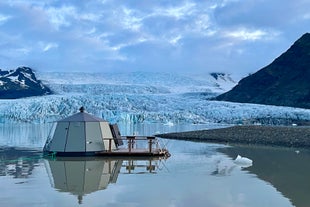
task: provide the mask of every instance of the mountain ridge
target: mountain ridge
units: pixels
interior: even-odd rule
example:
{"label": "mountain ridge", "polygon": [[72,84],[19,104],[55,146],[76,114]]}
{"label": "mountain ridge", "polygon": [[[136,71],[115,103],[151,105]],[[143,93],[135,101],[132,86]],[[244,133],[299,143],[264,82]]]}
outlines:
{"label": "mountain ridge", "polygon": [[299,38],[289,49],[274,60],[273,62],[254,73],[240,80],[238,84],[229,91],[220,95],[215,98],[216,100],[246,103],[251,103],[271,105],[297,107],[310,109],[310,33],[306,33]]}
{"label": "mountain ridge", "polygon": [[5,71],[0,69],[0,99],[14,99],[28,97],[32,96],[36,96],[52,94],[52,91],[39,80],[36,78],[35,74],[31,68],[22,66],[24,67],[20,67],[16,68],[18,69]]}

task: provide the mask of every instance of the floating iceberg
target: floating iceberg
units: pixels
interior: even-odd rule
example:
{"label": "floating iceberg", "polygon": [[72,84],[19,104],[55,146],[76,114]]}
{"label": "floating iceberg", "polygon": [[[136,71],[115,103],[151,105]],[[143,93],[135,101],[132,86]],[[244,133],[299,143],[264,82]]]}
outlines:
{"label": "floating iceberg", "polygon": [[253,161],[250,159],[246,157],[241,157],[243,156],[238,155],[234,161],[235,164],[243,168],[245,168],[249,167],[253,165]]}

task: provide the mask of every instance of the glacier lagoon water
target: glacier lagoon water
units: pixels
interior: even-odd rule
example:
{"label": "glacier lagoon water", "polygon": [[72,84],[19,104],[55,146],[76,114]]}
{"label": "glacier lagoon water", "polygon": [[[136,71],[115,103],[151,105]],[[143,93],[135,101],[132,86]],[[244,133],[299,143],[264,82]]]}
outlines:
{"label": "glacier lagoon water", "polygon": [[[104,159],[49,159],[42,157],[41,149],[49,132],[50,124],[1,124],[0,129],[0,184],[0,206],[126,206],[217,206],[221,207],[232,206],[307,206],[310,202],[309,194],[310,184],[308,177],[310,170],[309,164],[310,154],[309,150],[280,148],[241,146],[230,147],[223,145],[162,139],[161,142],[169,148],[172,156],[166,160]],[[148,135],[172,131],[181,131],[207,128],[222,127],[215,125],[183,125],[141,124],[135,125],[120,126],[122,134],[131,134]],[[253,166],[245,166],[236,164],[233,159],[239,154],[253,160]]]}

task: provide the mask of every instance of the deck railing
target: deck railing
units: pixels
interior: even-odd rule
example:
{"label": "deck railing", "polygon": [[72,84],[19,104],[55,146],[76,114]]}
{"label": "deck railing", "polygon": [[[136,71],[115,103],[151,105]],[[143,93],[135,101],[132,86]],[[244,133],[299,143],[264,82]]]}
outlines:
{"label": "deck railing", "polygon": [[[129,154],[131,152],[132,152],[133,149],[144,149],[151,153],[153,149],[159,149],[158,140],[153,136],[123,136],[121,140],[125,141],[124,142],[124,146],[126,143]],[[108,152],[112,152],[112,142],[114,142],[114,139],[112,138],[105,138],[102,140],[108,140],[109,142]],[[146,142],[145,144],[148,146],[142,147],[140,146],[142,142]]]}

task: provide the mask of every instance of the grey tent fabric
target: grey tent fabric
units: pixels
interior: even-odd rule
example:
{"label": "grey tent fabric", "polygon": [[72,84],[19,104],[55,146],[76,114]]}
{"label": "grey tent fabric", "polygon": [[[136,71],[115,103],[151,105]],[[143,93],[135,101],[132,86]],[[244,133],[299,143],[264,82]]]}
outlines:
{"label": "grey tent fabric", "polygon": [[45,152],[61,153],[68,154],[84,154],[82,153],[88,154],[108,150],[113,150],[117,148],[114,138],[113,133],[108,122],[103,119],[94,116],[87,113],[80,109],[80,112],[56,122],[44,147]]}
{"label": "grey tent fabric", "polygon": [[85,112],[82,112],[78,113],[63,119],[58,121],[59,122],[106,122],[106,121],[98,117],[93,116]]}

